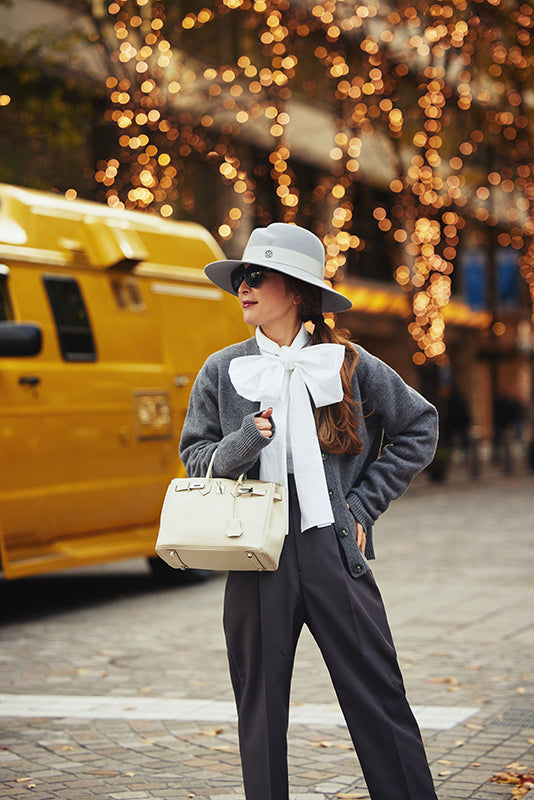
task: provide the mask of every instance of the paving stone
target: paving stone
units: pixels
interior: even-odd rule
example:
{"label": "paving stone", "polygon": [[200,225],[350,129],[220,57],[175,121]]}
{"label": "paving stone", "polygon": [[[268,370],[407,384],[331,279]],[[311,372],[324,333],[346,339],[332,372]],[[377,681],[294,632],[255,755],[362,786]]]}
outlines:
{"label": "paving stone", "polygon": [[[22,610],[3,624],[0,694],[68,697],[71,704],[60,718],[41,716],[37,707],[29,717],[15,716],[0,718],[0,797],[4,800],[111,800],[186,800],[190,794],[202,800],[244,800],[235,720],[218,718],[224,703],[233,704],[221,624],[223,578],[217,577],[207,583],[180,587],[157,587],[143,562],[137,561],[26,580],[20,589],[16,583],[0,584],[0,608]],[[484,481],[435,486],[422,477],[377,523],[375,536],[379,559],[372,566],[388,610],[409,697],[415,707],[478,708],[477,713],[446,730],[424,727],[424,737],[440,800],[503,800],[509,796],[508,787],[487,782],[490,777],[514,761],[534,768],[534,731],[528,715],[534,712],[534,675],[531,646],[534,636],[534,593],[531,564],[533,475],[517,475],[507,479],[494,474]],[[345,727],[326,724],[325,715],[290,725],[289,752],[291,800],[330,800],[340,792],[368,794]],[[79,719],[75,713],[86,697],[107,697],[135,708],[149,698],[203,702],[212,709],[213,719]],[[334,705],[335,699],[330,679],[311,636],[305,631],[299,643],[292,694],[294,713]],[[46,598],[57,584],[68,599],[64,607],[46,607]],[[14,778],[28,776],[37,787],[31,790]]]}

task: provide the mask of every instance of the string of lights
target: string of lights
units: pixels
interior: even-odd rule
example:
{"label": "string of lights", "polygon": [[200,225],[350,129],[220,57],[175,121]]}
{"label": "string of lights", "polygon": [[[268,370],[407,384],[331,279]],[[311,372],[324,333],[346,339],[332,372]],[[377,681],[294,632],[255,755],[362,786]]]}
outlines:
{"label": "string of lights", "polygon": [[[534,12],[530,4],[505,0],[436,0],[431,4],[417,0],[372,0],[351,4],[338,0],[293,4],[285,0],[221,0],[175,19],[163,0],[111,0],[105,9],[106,23],[100,29],[107,38],[114,69],[106,83],[110,105],[105,117],[117,127],[119,153],[98,163],[95,177],[109,206],[149,209],[169,218],[176,210],[177,198],[187,198],[182,165],[192,153],[217,166],[220,180],[234,191],[216,231],[221,241],[230,240],[248,212],[262,220],[269,211],[261,206],[253,170],[239,155],[238,141],[252,126],[260,127],[268,146],[269,173],[283,221],[297,221],[304,198],[293,162],[291,141],[292,99],[296,94],[317,101],[318,84],[326,94],[318,99],[330,109],[334,126],[329,173],[320,177],[310,199],[318,207],[317,232],[323,237],[327,255],[327,278],[339,279],[352,255],[367,247],[357,222],[358,190],[362,177],[362,142],[372,136],[387,142],[393,177],[389,182],[390,204],[376,204],[372,215],[396,258],[395,280],[410,296],[412,317],[408,328],[415,344],[414,363],[447,362],[443,309],[448,305],[460,238],[467,223],[498,228],[498,245],[513,248],[520,254],[520,268],[534,301],[534,178],[530,160],[533,127],[532,110],[525,106],[534,59],[532,43]],[[207,66],[192,56],[196,35],[235,13],[256,46],[245,48],[232,63]]]}

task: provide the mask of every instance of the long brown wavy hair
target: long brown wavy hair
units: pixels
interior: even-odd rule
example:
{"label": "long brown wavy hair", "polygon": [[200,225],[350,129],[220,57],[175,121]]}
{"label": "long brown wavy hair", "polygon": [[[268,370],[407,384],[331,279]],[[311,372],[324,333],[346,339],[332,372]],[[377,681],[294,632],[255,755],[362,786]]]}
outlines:
{"label": "long brown wavy hair", "polygon": [[299,302],[301,322],[311,321],[314,325],[312,336],[312,344],[329,343],[342,344],[345,348],[345,355],[340,374],[343,388],[343,398],[340,402],[317,409],[315,413],[318,437],[321,448],[329,453],[357,455],[362,451],[362,444],[358,434],[358,421],[361,417],[361,410],[353,398],[352,379],[358,360],[357,352],[351,343],[349,331],[327,325],[322,314],[322,293],[320,288],[304,282],[290,276],[284,275],[288,287]]}

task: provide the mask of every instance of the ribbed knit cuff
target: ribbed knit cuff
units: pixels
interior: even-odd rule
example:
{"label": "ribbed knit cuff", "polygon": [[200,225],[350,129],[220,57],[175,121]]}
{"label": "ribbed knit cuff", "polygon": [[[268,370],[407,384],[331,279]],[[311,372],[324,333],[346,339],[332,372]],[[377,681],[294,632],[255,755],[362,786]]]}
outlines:
{"label": "ribbed knit cuff", "polygon": [[[255,420],[256,414],[252,414],[244,417],[240,431],[241,435],[238,450],[239,454],[246,460],[257,457],[263,448],[271,441],[272,437],[268,438],[263,436],[256,424]],[[274,435],[274,423],[273,425],[273,437]]]}
{"label": "ribbed knit cuff", "polygon": [[355,518],[363,527],[367,532],[374,525],[374,521],[367,511],[358,495],[354,492],[350,492],[347,499],[351,511]]}
{"label": "ribbed knit cuff", "polygon": [[214,463],[214,474],[229,477],[235,477],[243,472],[248,471],[257,460],[261,452],[273,439],[262,436],[254,420],[255,414],[244,416],[240,429],[225,436],[218,447]]}

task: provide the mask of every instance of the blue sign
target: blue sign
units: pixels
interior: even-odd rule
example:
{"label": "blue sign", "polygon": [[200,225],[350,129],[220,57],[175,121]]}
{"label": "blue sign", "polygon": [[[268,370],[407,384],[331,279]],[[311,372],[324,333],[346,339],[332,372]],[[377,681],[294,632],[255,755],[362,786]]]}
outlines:
{"label": "blue sign", "polygon": [[496,257],[497,271],[497,298],[498,306],[508,308],[513,308],[517,307],[519,300],[519,278],[518,253],[513,247],[502,247],[498,249]]}
{"label": "blue sign", "polygon": [[480,248],[470,248],[462,253],[460,261],[462,271],[463,283],[463,293],[468,304],[473,310],[484,310],[487,305],[486,276],[486,253]]}
{"label": "blue sign", "polygon": [[[461,256],[460,263],[462,274],[463,293],[466,301],[473,310],[484,310],[488,308],[487,287],[487,253],[482,247],[466,249]],[[519,278],[518,253],[513,247],[499,247],[496,251],[496,299],[498,307],[509,309],[516,308],[519,302]]]}

